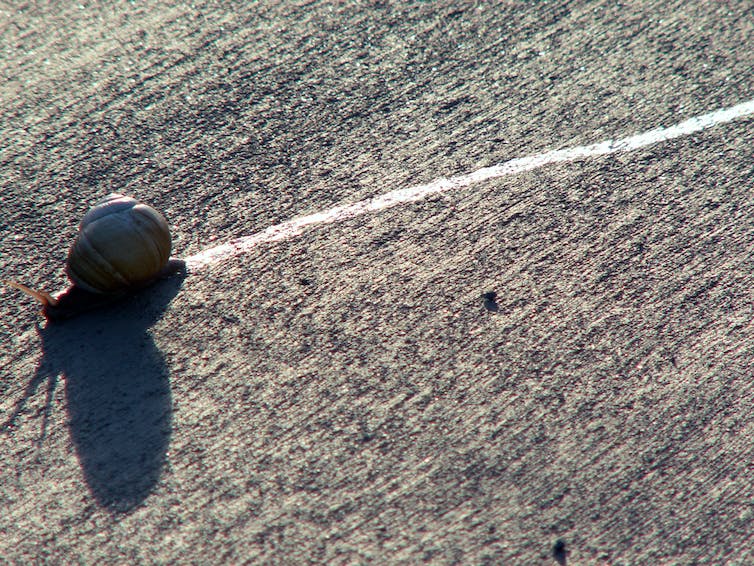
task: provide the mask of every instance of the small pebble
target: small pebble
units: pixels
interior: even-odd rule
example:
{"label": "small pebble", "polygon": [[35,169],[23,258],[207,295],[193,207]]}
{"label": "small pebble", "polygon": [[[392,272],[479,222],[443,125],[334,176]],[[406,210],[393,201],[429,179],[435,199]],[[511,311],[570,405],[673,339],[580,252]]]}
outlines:
{"label": "small pebble", "polygon": [[496,301],[496,292],[492,291],[488,291],[482,294],[484,308],[490,312],[499,312],[499,307]]}

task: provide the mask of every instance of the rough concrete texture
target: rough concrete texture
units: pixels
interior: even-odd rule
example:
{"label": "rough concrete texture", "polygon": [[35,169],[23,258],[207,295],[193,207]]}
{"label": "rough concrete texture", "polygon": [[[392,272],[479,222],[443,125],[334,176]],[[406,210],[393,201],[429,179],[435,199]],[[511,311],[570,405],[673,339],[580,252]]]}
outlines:
{"label": "rough concrete texture", "polygon": [[[11,288],[0,290],[0,556],[11,563],[654,564],[751,563],[754,526],[754,300],[754,119],[748,118],[638,151],[550,166],[336,224],[308,229],[297,239],[267,245],[201,272],[164,281],[137,296],[63,324],[44,327],[32,302]],[[407,2],[194,2],[190,8],[152,2],[6,4],[0,11],[0,271],[3,277],[54,290],[66,285],[62,267],[79,219],[94,200],[112,191],[134,195],[163,211],[175,232],[175,255],[184,256],[291,218],[528,154],[637,133],[754,98],[754,11],[751,2],[538,3]]]}

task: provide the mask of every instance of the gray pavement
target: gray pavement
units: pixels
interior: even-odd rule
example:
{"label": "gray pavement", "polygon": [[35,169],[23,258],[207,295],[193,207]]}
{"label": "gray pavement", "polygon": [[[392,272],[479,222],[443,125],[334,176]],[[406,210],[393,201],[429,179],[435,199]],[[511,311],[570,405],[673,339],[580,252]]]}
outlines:
{"label": "gray pavement", "polygon": [[[0,289],[0,558],[10,563],[669,564],[754,563],[753,401],[754,118],[744,119],[633,152],[549,166],[342,222],[308,229],[298,238],[266,245],[200,272],[164,281],[137,296],[63,324],[43,327],[33,303],[12,289]],[[113,190],[135,196],[164,211],[174,231],[176,255],[183,257],[292,218],[526,155],[635,134],[754,98],[751,2],[644,2],[640,7],[599,1],[495,6],[475,3],[193,3],[191,9],[158,2],[5,4],[0,9],[0,275],[53,291],[66,286],[63,265],[79,219],[91,203]]]}

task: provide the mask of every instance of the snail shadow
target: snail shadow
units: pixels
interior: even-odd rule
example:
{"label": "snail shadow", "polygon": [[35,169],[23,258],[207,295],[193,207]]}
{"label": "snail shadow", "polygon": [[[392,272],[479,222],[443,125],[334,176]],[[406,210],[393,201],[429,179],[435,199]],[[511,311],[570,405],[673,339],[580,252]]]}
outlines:
{"label": "snail shadow", "polygon": [[158,483],[165,462],[172,426],[172,406],[168,368],[164,358],[147,331],[161,316],[182,285],[183,276],[175,276],[121,302],[61,323],[51,324],[39,331],[42,340],[44,355],[35,379],[41,381],[40,372],[47,373],[51,380],[50,389],[54,389],[56,376],[61,376],[64,384],[70,434],[88,487],[99,505],[113,512],[128,512],[144,501]]}

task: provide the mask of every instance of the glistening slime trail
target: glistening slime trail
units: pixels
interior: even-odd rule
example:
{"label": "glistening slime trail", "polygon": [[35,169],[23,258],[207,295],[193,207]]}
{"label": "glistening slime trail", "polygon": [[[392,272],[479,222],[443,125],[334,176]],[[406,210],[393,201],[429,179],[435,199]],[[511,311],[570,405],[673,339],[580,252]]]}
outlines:
{"label": "glistening slime trail", "polygon": [[244,253],[261,244],[291,239],[301,234],[306,227],[321,224],[328,224],[387,209],[402,204],[421,200],[430,195],[458,190],[479,182],[532,170],[549,164],[573,161],[590,157],[630,151],[665,141],[689,135],[708,128],[754,114],[754,99],[734,106],[694,117],[667,128],[659,127],[643,133],[616,140],[610,140],[590,145],[557,150],[511,160],[463,175],[439,179],[430,183],[395,190],[371,199],[335,207],[328,210],[297,218],[275,225],[255,234],[238,238],[221,245],[215,246],[185,258],[186,266],[189,271],[196,271],[208,266]]}

